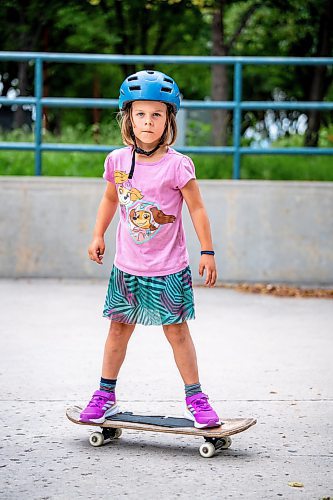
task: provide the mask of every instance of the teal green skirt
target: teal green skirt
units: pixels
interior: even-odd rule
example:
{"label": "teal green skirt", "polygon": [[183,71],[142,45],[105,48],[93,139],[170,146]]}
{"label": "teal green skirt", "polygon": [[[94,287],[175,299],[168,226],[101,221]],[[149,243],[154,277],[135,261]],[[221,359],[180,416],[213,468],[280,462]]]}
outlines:
{"label": "teal green skirt", "polygon": [[195,318],[194,302],[191,271],[189,266],[179,272],[164,276],[153,277],[137,276],[126,273],[113,266],[110,278],[103,312],[103,316],[117,322],[129,324],[158,325],[166,325],[178,323]]}

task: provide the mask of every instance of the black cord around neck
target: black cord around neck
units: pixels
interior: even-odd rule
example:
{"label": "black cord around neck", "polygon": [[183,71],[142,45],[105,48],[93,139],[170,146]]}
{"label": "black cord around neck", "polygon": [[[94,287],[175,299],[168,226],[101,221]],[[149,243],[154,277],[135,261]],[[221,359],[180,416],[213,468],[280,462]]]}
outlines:
{"label": "black cord around neck", "polygon": [[139,147],[135,144],[135,151],[136,153],[145,155],[149,157],[150,156],[159,149],[159,148],[162,143],[160,141],[159,143],[154,149],[150,151],[146,151]]}
{"label": "black cord around neck", "polygon": [[129,179],[132,179],[134,173],[135,165],[135,153],[140,154],[142,154],[149,157],[157,151],[164,142],[166,131],[167,128],[165,127],[164,131],[157,146],[150,151],[143,150],[143,149],[137,146],[135,134],[134,133],[132,128],[131,126],[130,134],[134,142],[132,157],[131,167],[129,175]]}
{"label": "black cord around neck", "polygon": [[134,173],[135,165],[135,153],[140,154],[142,154],[149,157],[157,151],[163,143],[164,141],[164,133],[161,138],[161,139],[158,144],[154,149],[150,151],[146,151],[141,148],[137,146],[136,141],[134,134],[133,133],[134,147],[133,146],[132,160],[131,167],[128,179],[132,179]]}

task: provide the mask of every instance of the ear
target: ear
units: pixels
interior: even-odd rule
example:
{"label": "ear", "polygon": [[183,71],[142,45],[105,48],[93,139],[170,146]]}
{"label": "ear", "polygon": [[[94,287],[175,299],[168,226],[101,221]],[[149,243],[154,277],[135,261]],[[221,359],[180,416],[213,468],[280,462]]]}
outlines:
{"label": "ear", "polygon": [[130,220],[133,220],[133,217],[135,213],[135,211],[136,210],[132,209],[129,214]]}

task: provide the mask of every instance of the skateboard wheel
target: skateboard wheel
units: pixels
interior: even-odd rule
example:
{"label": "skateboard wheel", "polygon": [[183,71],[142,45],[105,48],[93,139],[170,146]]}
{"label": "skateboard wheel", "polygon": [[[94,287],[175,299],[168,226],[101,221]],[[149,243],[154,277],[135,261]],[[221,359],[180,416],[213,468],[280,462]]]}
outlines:
{"label": "skateboard wheel", "polygon": [[216,443],[216,448],[219,449],[227,449],[231,446],[232,442],[232,439],[228,436],[226,436],[226,437],[218,439],[218,440]]}
{"label": "skateboard wheel", "polygon": [[95,432],[90,435],[89,441],[92,446],[97,447],[102,446],[104,443],[104,437],[102,433],[100,432]]}
{"label": "skateboard wheel", "polygon": [[122,429],[118,428],[116,429],[115,430],[114,437],[115,439],[119,438],[122,434]]}
{"label": "skateboard wheel", "polygon": [[216,450],[214,444],[209,442],[206,442],[200,446],[199,451],[200,455],[205,458],[209,458],[213,456],[214,455]]}

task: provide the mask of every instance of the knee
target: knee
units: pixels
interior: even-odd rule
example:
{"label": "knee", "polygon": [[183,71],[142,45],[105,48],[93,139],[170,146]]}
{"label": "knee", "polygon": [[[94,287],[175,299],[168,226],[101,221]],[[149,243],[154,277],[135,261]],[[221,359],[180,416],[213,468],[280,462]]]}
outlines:
{"label": "knee", "polygon": [[121,342],[126,340],[124,339],[128,339],[132,332],[132,328],[129,325],[121,323],[116,322],[112,322],[110,326],[109,335],[109,339],[111,339],[117,342]]}
{"label": "knee", "polygon": [[110,330],[109,332],[112,336],[117,337],[123,336],[124,330],[123,324],[119,323],[112,323],[110,326]]}
{"label": "knee", "polygon": [[188,336],[188,332],[183,328],[181,328],[181,325],[169,325],[164,327],[164,331],[167,338],[171,345],[183,345],[187,340]]}

